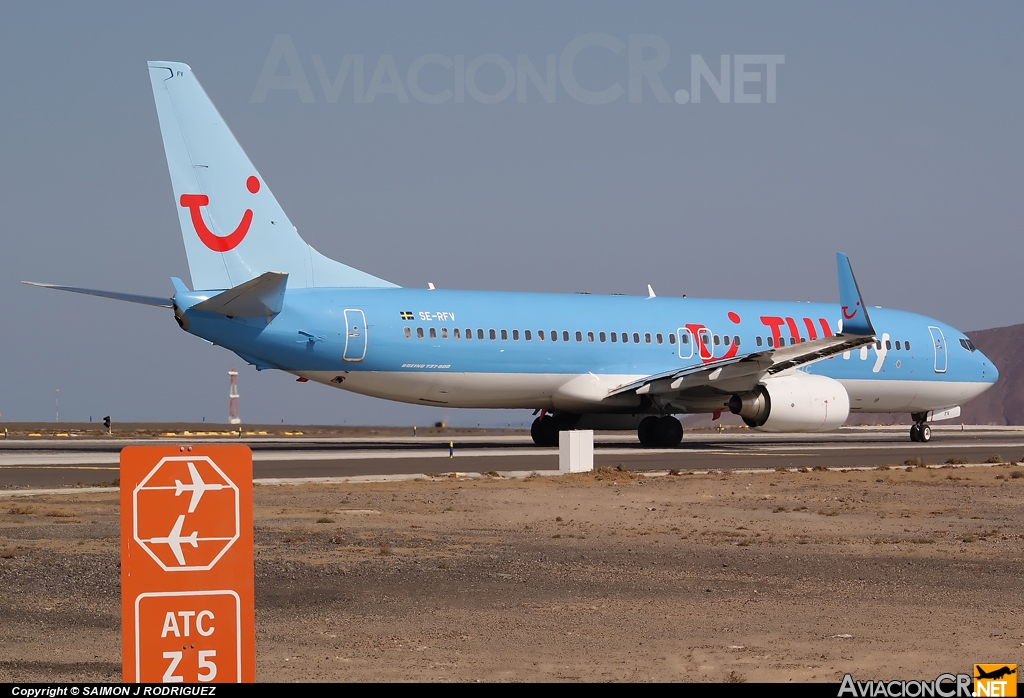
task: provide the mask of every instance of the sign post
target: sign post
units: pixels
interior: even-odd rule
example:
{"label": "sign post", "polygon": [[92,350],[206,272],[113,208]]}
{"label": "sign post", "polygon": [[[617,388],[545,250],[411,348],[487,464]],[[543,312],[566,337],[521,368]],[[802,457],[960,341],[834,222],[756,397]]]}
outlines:
{"label": "sign post", "polygon": [[144,446],[123,448],[120,460],[122,636],[123,678],[124,682],[251,682],[255,680],[254,581],[252,503],[252,458],[250,448],[240,445]]}

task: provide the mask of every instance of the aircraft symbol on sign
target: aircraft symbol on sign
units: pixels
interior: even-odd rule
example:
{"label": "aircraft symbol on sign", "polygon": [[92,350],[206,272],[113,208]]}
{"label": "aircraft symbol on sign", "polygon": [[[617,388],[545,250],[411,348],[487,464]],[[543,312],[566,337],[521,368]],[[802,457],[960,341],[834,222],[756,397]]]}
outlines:
{"label": "aircraft symbol on sign", "polygon": [[191,498],[187,512],[193,514],[203,495],[207,491],[215,491],[224,489],[228,486],[221,484],[208,484],[203,481],[193,462],[187,463],[191,479],[191,484],[184,484],[179,480],[175,479],[175,496],[179,496],[184,492],[191,491]]}
{"label": "aircraft symbol on sign", "polygon": [[133,535],[144,551],[165,571],[198,571],[211,569],[240,536],[238,488],[208,456],[169,456],[161,459],[133,490]]}
{"label": "aircraft symbol on sign", "polygon": [[186,564],[181,545],[188,542],[193,548],[198,548],[198,540],[197,542],[198,531],[193,531],[189,536],[182,536],[181,533],[185,515],[179,515],[169,535],[165,537],[155,537],[151,538],[146,542],[155,543],[163,543],[169,545],[177,560],[180,566]]}

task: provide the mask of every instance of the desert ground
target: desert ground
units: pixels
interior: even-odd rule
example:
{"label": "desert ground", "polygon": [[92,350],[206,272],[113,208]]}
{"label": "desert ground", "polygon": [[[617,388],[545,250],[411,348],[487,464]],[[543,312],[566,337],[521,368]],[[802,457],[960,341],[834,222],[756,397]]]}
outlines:
{"label": "desert ground", "polygon": [[[974,662],[1024,662],[1024,548],[1024,466],[991,464],[978,467],[944,466],[838,471],[711,472],[650,477],[611,468],[579,475],[507,479],[491,475],[358,484],[256,486],[255,493],[257,679],[271,681],[837,681],[848,671],[857,679],[932,678],[942,672],[969,671]],[[61,494],[0,499],[0,681],[101,681],[121,679],[117,493],[69,491]]]}

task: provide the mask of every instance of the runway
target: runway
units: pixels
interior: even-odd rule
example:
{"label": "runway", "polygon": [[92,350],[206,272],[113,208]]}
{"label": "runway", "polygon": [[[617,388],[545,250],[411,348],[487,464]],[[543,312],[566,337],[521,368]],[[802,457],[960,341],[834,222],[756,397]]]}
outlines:
{"label": "runway", "polygon": [[[376,475],[558,470],[557,449],[536,447],[526,434],[504,435],[310,438],[269,436],[238,439],[223,437],[136,439],[24,439],[0,441],[0,488],[105,485],[117,479],[119,450],[128,445],[161,444],[244,443],[254,450],[254,478],[330,478]],[[905,427],[850,427],[823,435],[778,435],[740,430],[687,432],[681,445],[674,449],[643,449],[632,434],[609,432],[595,434],[595,467],[619,466],[638,471],[797,467],[801,468],[900,465],[915,458],[932,465],[952,461],[980,463],[996,456],[1008,462],[1024,459],[1024,428],[935,426],[930,444],[909,442]],[[454,458],[449,458],[448,440],[455,441]]]}

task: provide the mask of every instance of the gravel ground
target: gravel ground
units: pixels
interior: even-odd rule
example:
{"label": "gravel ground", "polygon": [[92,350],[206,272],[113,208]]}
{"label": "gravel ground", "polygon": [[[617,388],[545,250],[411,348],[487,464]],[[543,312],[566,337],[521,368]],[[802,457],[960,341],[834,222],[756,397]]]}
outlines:
{"label": "gravel ground", "polygon": [[[858,678],[932,678],[944,671],[968,671],[975,662],[1024,662],[1022,525],[1024,521],[1024,468],[1001,465],[973,468],[921,468],[839,472],[716,473],[649,478],[612,470],[565,477],[257,487],[255,495],[257,678],[275,681],[513,681],[536,680],[838,681],[848,671]],[[0,499],[0,681],[101,681],[121,678],[117,495],[70,493],[57,496]]]}

